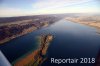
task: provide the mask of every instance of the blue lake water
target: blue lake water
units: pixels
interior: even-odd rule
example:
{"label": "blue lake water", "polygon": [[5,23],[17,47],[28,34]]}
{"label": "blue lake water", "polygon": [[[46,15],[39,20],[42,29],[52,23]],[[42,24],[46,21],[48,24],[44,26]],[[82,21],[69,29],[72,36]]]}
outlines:
{"label": "blue lake water", "polygon": [[[21,37],[19,37],[8,42],[3,45],[0,46],[0,50],[4,53],[8,60],[11,62],[18,58],[22,56],[31,50],[35,50],[38,46],[36,39],[36,36],[38,36],[42,34],[49,34],[49,33],[55,36],[54,37],[54,38],[49,47],[48,52],[48,57],[47,61],[46,61],[41,65],[45,66],[49,65],[51,66],[55,65],[54,66],[58,65],[56,66],[60,66],[63,64],[51,64],[50,59],[51,58],[82,58],[80,57],[85,58],[94,58],[96,57],[98,52],[100,48],[100,35],[98,34],[97,33],[95,28],[91,27],[76,23],[68,21],[63,19],[64,20],[61,20],[57,22],[46,28],[42,28],[38,30],[32,32],[28,34]],[[93,64],[77,64],[75,65],[78,66],[93,66]],[[69,65],[74,66],[76,66],[72,64],[66,64],[69,66]],[[65,65],[66,66],[64,63],[63,66]]]}

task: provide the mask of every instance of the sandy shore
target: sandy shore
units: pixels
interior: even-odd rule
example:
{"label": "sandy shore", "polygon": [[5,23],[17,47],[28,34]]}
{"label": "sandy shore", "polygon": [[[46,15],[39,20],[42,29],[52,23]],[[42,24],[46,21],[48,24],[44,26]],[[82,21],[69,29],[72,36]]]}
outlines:
{"label": "sandy shore", "polygon": [[98,20],[98,22],[90,20],[89,22],[89,20],[87,21],[83,20],[79,18],[80,19],[72,18],[64,18],[67,20],[73,22],[82,24],[86,25],[97,28],[98,29],[100,29],[100,22]]}

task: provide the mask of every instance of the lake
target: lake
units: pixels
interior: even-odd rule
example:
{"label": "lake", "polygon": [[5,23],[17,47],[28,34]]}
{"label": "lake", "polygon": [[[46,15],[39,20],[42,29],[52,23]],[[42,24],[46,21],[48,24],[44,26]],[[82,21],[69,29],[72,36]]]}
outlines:
{"label": "lake", "polygon": [[[28,34],[14,39],[8,42],[3,45],[0,46],[0,49],[11,63],[20,57],[32,50],[34,50],[38,48],[39,44],[37,44],[36,36],[38,36],[44,34],[49,34],[49,33],[55,36],[54,37],[54,38],[49,47],[48,52],[48,57],[47,61],[46,61],[41,65],[44,66],[48,66],[46,65],[54,66],[52,65],[57,66],[55,65],[60,66],[64,65],[67,66],[65,65],[75,66],[74,64],[51,64],[50,58],[66,58],[64,59],[69,58],[95,58],[97,55],[100,48],[100,34],[98,34],[95,28],[91,27],[76,23],[68,21],[64,19],[61,20],[57,22],[56,22],[48,27],[39,29],[39,30],[34,31]],[[76,66],[89,66],[93,66],[93,64],[76,64]]]}

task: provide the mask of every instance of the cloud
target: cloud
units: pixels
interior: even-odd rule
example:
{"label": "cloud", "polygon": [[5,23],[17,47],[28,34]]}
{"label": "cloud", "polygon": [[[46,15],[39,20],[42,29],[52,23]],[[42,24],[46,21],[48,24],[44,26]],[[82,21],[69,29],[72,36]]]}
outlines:
{"label": "cloud", "polygon": [[[78,0],[37,0],[37,2],[33,4],[32,3],[33,9],[37,10],[33,12],[39,14],[46,14],[59,13],[76,13],[80,12],[78,13],[91,12],[89,13],[94,12],[98,12],[98,10],[94,7],[90,7],[91,5],[83,5],[87,3],[88,4],[90,2],[95,1],[93,0],[80,0],[82,1]],[[78,5],[80,6],[77,6]]]}
{"label": "cloud", "polygon": [[32,11],[22,10],[24,9],[12,8],[3,7],[1,8],[0,9],[0,17],[4,17],[15,16],[19,16],[32,14]]}
{"label": "cloud", "polygon": [[47,9],[52,8],[56,8],[59,7],[57,8],[61,7],[71,5],[82,3],[87,2],[92,0],[80,0],[82,1],[78,0],[37,0],[37,2],[32,5],[34,9],[35,8],[38,9],[42,9],[49,8]]}
{"label": "cloud", "polygon": [[[15,16],[19,16],[30,15],[45,14],[50,14],[65,13],[77,13],[90,12],[88,13],[93,12],[100,12],[100,8],[98,7],[96,6],[98,6],[97,3],[93,4],[96,0],[36,0],[35,2],[31,3],[31,5],[33,7],[30,7],[29,5],[29,9],[28,7],[29,4],[25,4],[26,7],[27,5],[27,7],[25,10],[25,7],[21,7],[21,8],[8,6],[4,7],[6,6],[0,6],[0,17],[4,17]],[[92,5],[91,3],[92,1]]]}

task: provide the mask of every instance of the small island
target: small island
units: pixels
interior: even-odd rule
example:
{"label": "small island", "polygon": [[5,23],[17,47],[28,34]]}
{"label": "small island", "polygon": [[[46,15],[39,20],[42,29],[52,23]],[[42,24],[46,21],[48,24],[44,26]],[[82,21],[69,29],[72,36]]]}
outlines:
{"label": "small island", "polygon": [[13,63],[14,66],[39,66],[48,58],[46,56],[48,48],[50,43],[53,39],[53,36],[50,34],[46,35],[44,35],[40,36],[40,40],[39,38],[40,42],[40,47],[36,50],[33,52],[32,52],[25,56]]}

